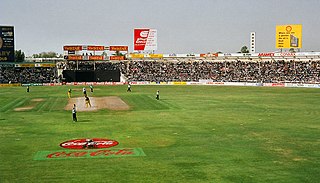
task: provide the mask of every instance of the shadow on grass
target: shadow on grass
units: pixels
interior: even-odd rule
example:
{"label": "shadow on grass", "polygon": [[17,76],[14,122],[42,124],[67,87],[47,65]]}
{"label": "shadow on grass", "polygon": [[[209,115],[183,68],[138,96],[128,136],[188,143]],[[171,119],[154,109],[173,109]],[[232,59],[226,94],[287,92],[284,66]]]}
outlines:
{"label": "shadow on grass", "polygon": [[78,120],[77,123],[86,123],[91,121],[93,121],[88,119],[84,119],[82,120]]}

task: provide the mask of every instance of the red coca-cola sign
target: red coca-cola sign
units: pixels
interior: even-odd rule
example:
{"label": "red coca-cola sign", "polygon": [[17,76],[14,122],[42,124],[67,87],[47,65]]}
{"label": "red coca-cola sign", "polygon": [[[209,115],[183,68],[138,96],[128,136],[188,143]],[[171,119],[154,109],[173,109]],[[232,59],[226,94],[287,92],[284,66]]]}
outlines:
{"label": "red coca-cola sign", "polygon": [[79,139],[69,140],[64,142],[60,144],[61,147],[69,149],[92,149],[105,148],[109,148],[115,146],[119,144],[118,142],[114,140],[97,138],[93,138],[91,139]]}

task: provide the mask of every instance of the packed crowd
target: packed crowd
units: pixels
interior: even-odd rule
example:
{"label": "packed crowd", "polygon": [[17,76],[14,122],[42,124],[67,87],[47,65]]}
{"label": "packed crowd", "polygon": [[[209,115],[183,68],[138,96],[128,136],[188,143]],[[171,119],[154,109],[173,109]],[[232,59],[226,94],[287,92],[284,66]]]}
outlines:
{"label": "packed crowd", "polygon": [[[111,62],[65,62],[57,63],[57,69],[70,70],[120,70],[123,76],[129,81],[144,81],[159,82],[182,81],[190,81],[209,80],[215,82],[253,82],[272,83],[285,82],[308,83],[320,83],[320,60],[298,61],[261,61],[257,62],[231,61],[193,61],[189,60],[187,61],[133,61]],[[28,68],[0,67],[0,83],[38,83],[36,82],[46,83],[60,81],[55,68],[42,68],[32,67]]]}
{"label": "packed crowd", "polygon": [[211,80],[215,82],[262,82],[266,83],[283,82],[292,82],[313,83],[320,82],[320,60],[315,61],[274,61],[252,62],[234,61],[212,62],[203,61],[193,62],[170,62],[148,61],[134,61],[121,63],[121,71],[129,81],[150,81],[157,82],[180,81],[188,81]]}
{"label": "packed crowd", "polygon": [[55,68],[34,67],[0,67],[0,83],[44,83],[57,82],[60,80],[59,79],[56,75]]}

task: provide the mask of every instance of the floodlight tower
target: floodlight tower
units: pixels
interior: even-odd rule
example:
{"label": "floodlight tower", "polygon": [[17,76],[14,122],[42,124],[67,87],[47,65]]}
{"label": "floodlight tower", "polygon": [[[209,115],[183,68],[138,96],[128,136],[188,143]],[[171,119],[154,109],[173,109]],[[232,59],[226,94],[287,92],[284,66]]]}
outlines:
{"label": "floodlight tower", "polygon": [[256,33],[255,32],[251,32],[250,35],[250,53],[255,53],[256,48],[256,44],[255,37]]}

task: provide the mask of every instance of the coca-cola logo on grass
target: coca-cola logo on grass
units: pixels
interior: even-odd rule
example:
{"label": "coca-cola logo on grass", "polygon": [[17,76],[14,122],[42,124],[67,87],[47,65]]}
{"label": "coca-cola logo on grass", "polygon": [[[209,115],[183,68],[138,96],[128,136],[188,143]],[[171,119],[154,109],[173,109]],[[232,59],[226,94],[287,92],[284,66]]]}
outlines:
{"label": "coca-cola logo on grass", "polygon": [[97,138],[93,138],[91,139],[79,139],[69,140],[64,142],[60,144],[61,147],[69,149],[92,149],[105,148],[109,148],[115,146],[119,144],[118,142],[114,140]]}

